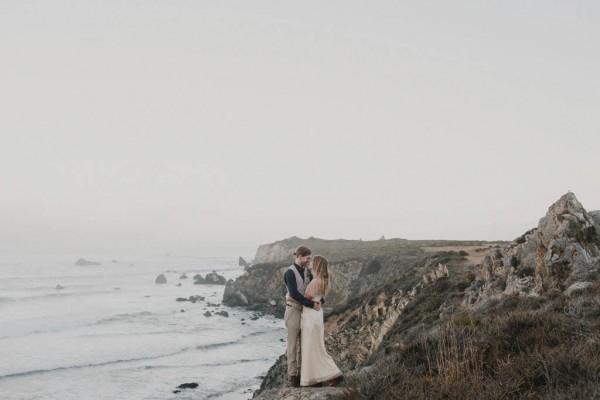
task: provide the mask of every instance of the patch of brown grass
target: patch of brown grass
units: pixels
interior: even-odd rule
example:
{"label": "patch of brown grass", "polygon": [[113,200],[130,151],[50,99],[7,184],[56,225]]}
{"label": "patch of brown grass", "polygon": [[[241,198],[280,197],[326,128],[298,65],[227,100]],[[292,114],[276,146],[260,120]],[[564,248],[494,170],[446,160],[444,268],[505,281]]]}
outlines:
{"label": "patch of brown grass", "polygon": [[[391,346],[366,369],[355,373],[348,381],[349,390],[356,398],[381,399],[449,399],[481,398],[586,399],[600,398],[600,322],[596,315],[600,306],[600,288],[595,287],[577,296],[569,297],[555,294],[530,300],[509,297],[495,304],[489,315],[454,315],[436,329],[430,325],[427,333],[420,337],[413,335],[401,346]],[[412,313],[422,310],[427,314],[432,303],[424,301]]]}

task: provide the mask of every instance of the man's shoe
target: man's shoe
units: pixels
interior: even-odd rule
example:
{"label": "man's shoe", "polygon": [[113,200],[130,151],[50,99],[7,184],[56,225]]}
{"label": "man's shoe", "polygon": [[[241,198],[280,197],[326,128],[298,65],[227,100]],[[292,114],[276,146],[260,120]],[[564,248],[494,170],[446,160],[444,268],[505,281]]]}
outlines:
{"label": "man's shoe", "polygon": [[299,387],[300,385],[300,377],[296,375],[290,375],[292,376],[288,376],[288,387]]}

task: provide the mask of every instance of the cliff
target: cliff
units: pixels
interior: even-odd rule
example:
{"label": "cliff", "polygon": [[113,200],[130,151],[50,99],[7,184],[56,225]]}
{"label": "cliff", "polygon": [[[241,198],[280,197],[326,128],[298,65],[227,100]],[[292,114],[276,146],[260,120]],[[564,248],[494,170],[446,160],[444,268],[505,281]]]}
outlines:
{"label": "cliff", "polygon": [[292,238],[260,247],[256,257],[267,262],[252,265],[235,281],[228,282],[224,292],[223,303],[230,306],[243,306],[256,311],[260,311],[277,316],[282,317],[285,310],[283,275],[285,271],[293,261],[291,254],[300,245],[308,246],[314,254],[321,254],[330,261],[331,288],[324,305],[326,314],[337,308],[342,307],[354,298],[359,298],[372,289],[383,286],[387,282],[394,279],[404,272],[431,262],[427,259],[437,251],[446,255],[439,260],[459,258],[463,263],[468,262],[468,253],[445,252],[444,249],[451,248],[459,251],[464,248],[481,250],[473,256],[484,255],[481,251],[497,244],[483,241],[413,241],[398,239],[371,241],[327,240],[312,238],[307,239]]}
{"label": "cliff", "polygon": [[[325,322],[325,346],[347,378],[342,388],[328,389],[285,388],[285,354],[270,369],[254,397],[260,399],[339,399],[534,398],[592,398],[600,392],[600,274],[598,258],[599,211],[587,213],[572,193],[567,193],[548,209],[538,226],[509,243],[449,243],[396,242],[385,250],[379,247],[361,258],[358,251],[349,260],[347,248],[342,252],[346,258],[333,260],[339,297],[332,296]],[[288,263],[254,265],[230,287],[251,296],[250,306],[261,306],[268,296],[252,297],[251,288],[259,288],[264,292],[281,290],[279,276],[270,276],[268,272],[280,272]]]}
{"label": "cliff", "polygon": [[587,213],[573,193],[569,192],[552,205],[537,226],[516,239],[506,248],[496,248],[484,259],[478,276],[467,295],[466,301],[475,306],[499,295],[538,296],[553,290],[567,293],[577,288],[591,285],[591,281],[597,281],[600,268],[600,225],[597,221],[600,212]]}
{"label": "cliff", "polygon": [[294,236],[286,239],[269,244],[259,246],[251,265],[267,263],[284,263],[291,264],[293,260],[293,253],[298,246],[305,246],[311,249],[312,253],[324,255],[331,261],[342,261],[371,258],[393,255],[412,249],[418,249],[429,246],[441,247],[446,246],[480,246],[489,243],[485,241],[460,241],[440,240],[436,241],[397,239],[382,239],[371,241],[338,239],[334,240],[328,240],[312,237],[305,239]]}

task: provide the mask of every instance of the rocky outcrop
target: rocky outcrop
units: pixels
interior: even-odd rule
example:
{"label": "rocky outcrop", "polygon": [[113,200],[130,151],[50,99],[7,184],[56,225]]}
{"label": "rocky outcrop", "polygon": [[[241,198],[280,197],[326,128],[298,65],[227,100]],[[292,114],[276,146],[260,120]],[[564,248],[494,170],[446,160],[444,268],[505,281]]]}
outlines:
{"label": "rocky outcrop", "polygon": [[538,227],[526,232],[506,247],[493,248],[482,264],[477,278],[467,293],[466,303],[475,304],[500,295],[536,296],[551,290],[564,291],[572,285],[597,275],[600,270],[600,224],[596,221],[598,213],[587,213],[574,194],[570,192],[563,196],[549,208],[547,213],[539,222]]}
{"label": "rocky outcrop", "polygon": [[188,298],[184,298],[180,297],[175,300],[178,302],[182,302],[189,301],[193,303],[195,303],[199,301],[204,301],[205,299],[205,297],[197,295],[193,295]]}
{"label": "rocky outcrop", "polygon": [[600,210],[595,210],[597,211],[590,211],[589,214],[599,226],[600,224]]}
{"label": "rocky outcrop", "polygon": [[[358,299],[365,294],[394,280],[406,271],[416,267],[430,269],[438,264],[463,263],[467,260],[466,253],[444,252],[437,256],[435,252],[425,251],[421,248],[446,247],[453,244],[468,245],[489,245],[488,242],[411,241],[400,239],[394,239],[379,241],[360,241],[338,240],[331,241],[313,238],[303,239],[294,237],[271,245],[261,246],[262,249],[269,248],[276,249],[271,255],[276,258],[278,253],[277,248],[295,249],[298,245],[306,245],[313,250],[313,254],[321,253],[330,261],[331,288],[324,305],[326,315],[336,309],[343,307],[354,299]],[[283,282],[283,274],[293,261],[290,257],[288,261],[256,264],[248,268],[243,275],[227,284],[224,292],[223,303],[229,306],[243,306],[252,310],[261,311],[281,318],[285,311],[285,286]],[[262,254],[260,249],[256,255]],[[433,265],[431,260],[437,260]]]}
{"label": "rocky outcrop", "polygon": [[[223,298],[223,304],[230,306],[244,306],[250,309],[263,311],[276,316],[282,317],[285,310],[285,305],[283,301],[285,293],[285,289],[283,283],[283,273],[288,266],[284,264],[271,263],[255,265],[250,268],[241,276],[234,281],[232,280],[228,282],[225,288]],[[275,305],[271,305],[271,300],[275,300]]]}
{"label": "rocky outcrop", "polygon": [[227,279],[224,277],[220,275],[215,272],[210,272],[212,273],[207,274],[205,278],[205,283],[208,284],[224,285],[227,283]]}
{"label": "rocky outcrop", "polygon": [[227,282],[226,278],[220,275],[215,272],[211,272],[204,277],[198,274],[194,276],[194,284],[206,284],[221,285],[225,285]]}
{"label": "rocky outcrop", "polygon": [[273,243],[272,244],[260,245],[253,260],[253,265],[258,264],[271,263],[292,262],[294,257],[293,254],[295,250],[300,244],[301,239],[294,236],[285,240]]}
{"label": "rocky outcrop", "polygon": [[[265,264],[254,265],[235,281],[228,282],[224,292],[223,303],[229,306],[244,306],[280,317],[285,313],[285,296],[286,290],[283,280],[283,276],[290,264],[284,263],[269,263]],[[330,265],[331,289],[326,299],[325,308],[331,309],[344,303],[354,293],[350,291],[351,285],[355,282],[362,268],[362,263],[355,260],[343,263],[334,263]]]}
{"label": "rocky outcrop", "polygon": [[[334,359],[339,368],[345,373],[362,368],[371,355],[377,352],[403,311],[425,286],[433,284],[437,280],[448,276],[448,270],[446,265],[439,264],[436,269],[428,272],[429,281],[425,285],[416,279],[414,284],[401,289],[394,285],[389,285],[381,290],[370,293],[338,313],[334,313],[328,316],[325,323],[325,341],[328,352]],[[290,399],[303,398],[312,399],[318,397],[300,397],[308,395],[305,388],[299,389],[268,390],[272,388],[284,387],[287,379],[286,358],[283,354],[268,372],[260,388],[256,393],[257,399],[266,399],[277,398],[276,395],[285,396]],[[342,388],[331,392],[332,399],[339,399]]]}
{"label": "rocky outcrop", "polygon": [[75,263],[75,265],[80,266],[97,266],[102,265],[101,263],[87,260],[83,258],[79,258]]}
{"label": "rocky outcrop", "polygon": [[156,277],[155,282],[157,284],[166,284],[167,282],[167,280],[164,274],[160,274]]}
{"label": "rocky outcrop", "polygon": [[[443,250],[420,249],[433,243],[407,241],[403,243],[381,240],[386,247],[362,247],[354,259],[346,257],[351,253],[345,248],[323,254],[330,260],[332,287],[335,281],[337,295],[333,292],[326,297],[325,342],[328,351],[347,378],[348,392],[342,388],[286,388],[286,358],[283,354],[268,372],[254,398],[262,399],[373,398],[449,398],[461,398],[465,390],[474,385],[478,388],[466,397],[475,398],[491,385],[499,384],[497,392],[491,391],[490,398],[501,398],[507,385],[525,397],[547,398],[558,387],[552,375],[563,376],[562,394],[583,383],[597,383],[596,345],[598,328],[596,303],[600,289],[600,212],[587,213],[572,193],[568,193],[552,205],[536,227],[509,243],[488,244],[485,249],[478,248],[485,243],[458,243],[463,249],[468,246],[480,253],[490,251],[482,261],[445,242]],[[225,291],[227,297],[241,305],[267,310],[279,310],[279,303],[271,306],[274,296],[283,294],[282,274],[290,263],[286,262],[252,265],[239,280],[229,282]],[[586,362],[578,351],[587,345],[592,354]],[[531,385],[512,382],[513,376],[522,376],[524,382],[538,382]],[[580,330],[572,328],[582,318],[588,319]],[[504,366],[520,356],[522,361]],[[564,352],[556,358],[550,352]],[[506,368],[505,376],[497,375]]]}
{"label": "rocky outcrop", "polygon": [[250,264],[241,257],[239,257],[238,264],[240,266],[246,268],[250,266]]}

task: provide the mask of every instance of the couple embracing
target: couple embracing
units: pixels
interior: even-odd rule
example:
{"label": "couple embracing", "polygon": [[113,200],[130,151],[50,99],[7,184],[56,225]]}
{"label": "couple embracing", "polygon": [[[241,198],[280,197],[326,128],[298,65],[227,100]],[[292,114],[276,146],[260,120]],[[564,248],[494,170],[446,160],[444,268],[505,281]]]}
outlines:
{"label": "couple embracing", "polygon": [[[328,262],[324,257],[316,255],[312,258],[311,251],[307,247],[301,246],[294,253],[295,259],[294,264],[287,269],[284,275],[284,281],[287,289],[286,300],[286,309],[284,318],[287,331],[287,352],[288,386],[336,386],[343,378],[342,373],[327,352],[324,343],[324,325],[322,305],[329,288]],[[311,281],[310,272],[314,275]]]}

